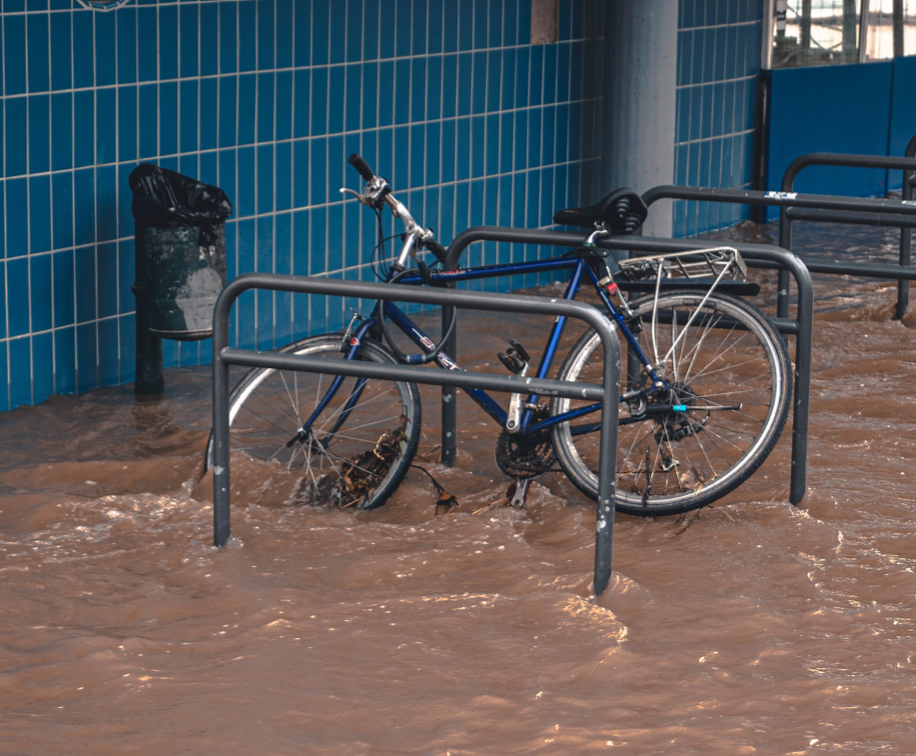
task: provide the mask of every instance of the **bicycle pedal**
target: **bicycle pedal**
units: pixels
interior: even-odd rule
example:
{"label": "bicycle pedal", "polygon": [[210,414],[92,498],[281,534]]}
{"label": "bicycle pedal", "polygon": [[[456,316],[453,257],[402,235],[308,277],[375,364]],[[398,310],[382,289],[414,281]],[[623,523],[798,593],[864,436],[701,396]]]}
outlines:
{"label": "bicycle pedal", "polygon": [[526,362],[523,361],[510,349],[508,353],[500,352],[496,355],[509,372],[518,375],[526,368]]}
{"label": "bicycle pedal", "polygon": [[511,353],[514,351],[521,359],[525,363],[530,363],[530,355],[520,343],[513,339],[510,339],[509,342],[512,348],[508,351]]}

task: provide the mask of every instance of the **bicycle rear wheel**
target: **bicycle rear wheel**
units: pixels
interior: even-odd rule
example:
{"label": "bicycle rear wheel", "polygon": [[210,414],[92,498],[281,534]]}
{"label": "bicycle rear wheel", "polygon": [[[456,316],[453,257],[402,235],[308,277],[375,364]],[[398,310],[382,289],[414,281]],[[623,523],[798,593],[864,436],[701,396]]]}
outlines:
{"label": "bicycle rear wheel", "polygon": [[[661,377],[669,382],[670,391],[639,406],[621,402],[618,435],[616,510],[644,516],[677,514],[704,506],[736,488],[756,470],[772,450],[786,422],[791,398],[791,364],[782,338],[764,314],[746,302],[725,294],[684,291],[672,291],[635,300],[630,306],[638,317],[630,330],[638,329],[640,344]],[[596,421],[588,418],[555,425],[554,442],[558,460],[571,481],[588,496],[597,499],[599,438]],[[559,372],[560,379],[601,383],[604,354],[596,332],[588,331],[572,349]],[[624,392],[646,385],[647,375],[622,338],[621,388]],[[550,413],[559,414],[586,404],[578,400],[556,399]]]}
{"label": "bicycle rear wheel", "polygon": [[[384,504],[408,471],[417,448],[421,422],[421,409],[418,389],[413,383],[346,378],[309,427],[304,426],[327,394],[336,376],[296,371],[255,368],[245,375],[230,395],[230,447],[267,462],[303,473],[296,495],[296,503],[372,509]],[[337,360],[345,359],[340,336],[316,336],[291,344],[279,351],[288,354],[316,356]],[[386,348],[364,341],[355,359],[380,363],[396,363]],[[212,460],[212,434],[204,457],[208,468]]]}

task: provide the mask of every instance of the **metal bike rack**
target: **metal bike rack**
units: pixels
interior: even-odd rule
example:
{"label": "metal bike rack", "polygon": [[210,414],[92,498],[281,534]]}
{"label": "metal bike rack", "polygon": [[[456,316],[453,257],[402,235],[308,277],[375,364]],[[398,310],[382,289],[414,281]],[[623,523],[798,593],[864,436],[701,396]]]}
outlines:
{"label": "metal bike rack", "polygon": [[[913,172],[916,167],[916,135],[907,146],[905,157],[859,155],[838,153],[809,153],[796,158],[787,168],[783,175],[781,187],[784,192],[792,193],[797,175],[805,168],[817,165],[824,166],[878,168],[903,170],[903,198],[898,202],[907,203],[913,211]],[[791,228],[793,220],[798,220],[896,227],[901,229],[899,264],[901,268],[908,268],[911,260],[911,228],[916,227],[916,214],[911,218],[900,218],[895,215],[870,214],[866,216],[852,215],[826,210],[807,210],[785,206],[780,208],[779,231],[779,245],[791,250]],[[907,310],[909,295],[909,281],[915,279],[911,271],[902,271],[896,266],[874,266],[856,263],[855,275],[870,277],[897,279],[898,283],[898,295],[895,318],[901,319]],[[811,263],[808,268],[817,272],[844,274],[847,266],[843,263]],[[778,302],[778,306],[787,311],[788,304],[787,297],[784,304]],[[784,286],[780,280],[780,296]],[[816,269],[821,265],[825,266],[823,270]]]}
{"label": "metal bike rack", "polygon": [[[597,506],[594,581],[595,594],[600,595],[608,584],[611,574],[618,421],[620,349],[615,327],[596,307],[581,302],[532,296],[457,291],[449,289],[259,273],[238,276],[223,289],[214,309],[213,412],[214,542],[220,548],[230,538],[229,365],[272,368],[490,390],[511,393],[535,393],[602,402],[598,500]],[[228,344],[230,311],[239,294],[252,289],[259,289],[375,300],[379,299],[460,308],[573,317],[584,321],[599,333],[605,350],[604,385],[456,370],[447,370],[409,365],[389,365],[360,361],[349,361],[230,348]]]}
{"label": "metal bike rack", "polygon": [[[749,266],[785,271],[794,277],[798,291],[796,319],[778,318],[773,322],[782,333],[794,334],[796,341],[793,417],[793,433],[790,482],[790,502],[797,507],[806,495],[806,485],[813,309],[813,286],[806,266],[797,256],[779,247],[769,245],[729,243],[740,252]],[[575,248],[586,240],[587,234],[570,232],[493,227],[474,227],[461,232],[450,245],[444,266],[446,270],[456,270],[462,254],[469,244],[480,241],[492,241]],[[598,245],[610,249],[629,251],[637,256],[662,252],[675,252],[708,247],[708,243],[694,240],[680,240],[630,236],[620,236],[597,240]],[[442,460],[450,465],[455,459],[457,416],[454,391],[444,388],[442,394]],[[454,351],[456,336],[454,332],[445,349]],[[443,310],[443,332],[449,322],[447,313]]]}
{"label": "metal bike rack", "polygon": [[[707,202],[775,206],[780,208],[779,246],[791,252],[791,221],[798,219],[852,224],[899,227],[903,230],[916,226],[916,203],[912,202],[912,178],[905,175],[903,200],[880,198],[858,198],[795,193],[790,191],[779,192],[662,185],[648,190],[641,196],[648,206],[661,199],[679,199]],[[916,270],[909,267],[909,234],[907,230],[905,243],[902,235],[900,265],[804,260],[805,266],[812,272],[907,281],[916,280]],[[790,165],[787,174],[797,163],[796,172],[805,166],[814,164],[906,169],[916,169],[916,158],[864,156],[824,153],[814,153],[800,157]],[[777,302],[777,317],[787,318],[789,310],[789,273],[784,270],[778,273]],[[906,304],[907,289],[898,290],[897,318],[902,317]],[[907,149],[916,153],[916,136]]]}

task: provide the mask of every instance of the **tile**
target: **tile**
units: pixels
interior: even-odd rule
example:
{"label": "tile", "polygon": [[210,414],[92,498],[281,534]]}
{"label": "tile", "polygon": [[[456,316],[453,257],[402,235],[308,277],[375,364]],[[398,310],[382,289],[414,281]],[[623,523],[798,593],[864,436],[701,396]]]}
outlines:
{"label": "tile", "polygon": [[202,42],[199,38],[199,18],[200,8],[198,4],[185,3],[178,6],[179,47],[179,73],[182,78],[198,76],[199,70],[199,63],[198,59],[202,49]]}
{"label": "tile", "polygon": [[[137,29],[136,34],[137,82],[155,82],[159,77],[159,61],[160,55],[174,55],[175,47],[174,39],[169,47],[166,44],[168,40],[162,38],[166,30],[159,24],[158,7],[137,7],[136,12]],[[158,33],[150,33],[146,30],[158,30]],[[119,28],[119,34],[123,31]]]}
{"label": "tile", "polygon": [[[238,4],[238,71],[257,71],[258,65],[260,34],[258,28],[258,16],[256,3],[251,0],[242,0]],[[266,52],[272,64],[272,51],[267,47]]]}
{"label": "tile", "polygon": [[174,155],[178,153],[179,115],[178,86],[177,82],[166,82],[159,85],[159,138],[158,155]]}
{"label": "tile", "polygon": [[54,296],[54,320],[53,324],[55,328],[73,324],[75,320],[75,292],[74,251],[69,249],[64,251],[54,253],[52,257],[52,284]]}
{"label": "tile", "polygon": [[273,72],[259,74],[256,79],[256,131],[255,142],[264,142],[273,141],[274,137],[276,92],[275,91],[275,76]]}
{"label": "tile", "polygon": [[[28,192],[28,179],[22,178],[7,181],[5,187],[6,212],[5,218],[19,219],[28,218],[29,197]],[[23,256],[28,254],[28,224],[20,222],[6,223],[6,243],[5,248],[7,258]]]}
{"label": "tile", "polygon": [[330,0],[313,0],[308,34],[311,34],[311,62],[312,66],[325,65],[329,62],[329,36],[328,32],[330,21]]}
{"label": "tile", "polygon": [[27,256],[8,260],[6,264],[7,302],[7,336],[16,337],[30,332],[30,307],[29,262]]}
{"label": "tile", "polygon": [[112,22],[117,24],[116,35],[117,66],[116,79],[119,84],[132,83],[137,82],[137,17],[138,9],[133,7],[119,8],[117,14],[97,14],[96,27],[96,49],[97,61],[96,68],[97,86],[103,83],[99,69],[100,65],[99,54],[99,15],[109,15],[113,17]]}
{"label": "tile", "polygon": [[24,16],[8,16],[3,19],[3,51],[5,79],[5,95],[24,94],[27,90],[26,67],[26,24]]}
{"label": "tile", "polygon": [[259,214],[270,212],[274,210],[274,146],[269,144],[256,147],[256,161],[255,165],[257,178],[254,184],[256,192],[256,203],[255,212]]}
{"label": "tile", "polygon": [[149,84],[138,87],[138,109],[137,126],[139,131],[138,142],[138,156],[140,160],[154,159],[158,154],[158,139],[159,127],[157,115],[159,107],[158,96],[158,86],[154,84]]}
{"label": "tile", "polygon": [[50,88],[50,43],[49,16],[44,14],[30,14],[26,16],[27,44],[28,86],[30,93],[47,92]]}
{"label": "tile", "polygon": [[51,170],[65,170],[73,167],[73,143],[74,139],[73,118],[73,93],[58,93],[51,97],[50,119],[51,123]]}
{"label": "tile", "polygon": [[76,323],[84,323],[97,319],[97,311],[96,276],[95,247],[83,247],[77,249],[75,255],[75,264],[76,318]]}
{"label": "tile", "polygon": [[29,208],[28,223],[30,232],[29,241],[29,253],[34,254],[48,251],[52,248],[51,233],[51,199],[50,174],[31,177],[29,181]]}
{"label": "tile", "polygon": [[8,343],[9,353],[9,374],[10,406],[14,407],[19,405],[32,403],[31,343],[29,336],[24,338],[10,339]]}
{"label": "tile", "polygon": [[329,70],[328,85],[329,89],[328,108],[328,134],[337,134],[344,131],[345,89],[345,66],[331,66]]}
{"label": "tile", "polygon": [[123,314],[135,311],[136,307],[136,299],[132,287],[136,279],[135,268],[135,245],[134,238],[117,242],[117,281],[118,313]]}
{"label": "tile", "polygon": [[[118,127],[117,146],[118,152],[117,159],[121,161],[133,160],[137,158],[138,140],[138,94],[136,86],[120,87],[117,91],[117,119]],[[110,112],[100,110],[101,107],[109,104],[106,99],[97,98],[97,124],[102,125],[104,120],[110,120]],[[106,162],[116,159],[113,154],[109,157],[109,151],[113,153],[114,144],[110,145],[112,149],[108,150],[106,141],[106,153],[97,157],[99,162]],[[103,145],[97,137],[97,150]]]}
{"label": "tile", "polygon": [[98,327],[98,382],[100,386],[117,385],[120,381],[120,372],[118,323],[116,319],[99,320]]}
{"label": "tile", "polygon": [[220,73],[220,35],[219,31],[220,19],[219,15],[220,2],[200,3],[199,8],[199,75],[208,76]]}
{"label": "tile", "polygon": [[96,270],[97,286],[97,305],[99,318],[109,317],[118,314],[118,244],[113,242],[98,245],[97,252],[97,266]]}
{"label": "tile", "polygon": [[179,101],[178,105],[180,121],[178,131],[178,149],[182,152],[190,152],[198,150],[198,96],[199,90],[197,81],[181,81],[179,85]]}
{"label": "tile", "polygon": [[251,146],[237,149],[236,155],[237,189],[234,204],[237,218],[255,215],[255,206],[256,198],[255,149]]}
{"label": "tile", "polygon": [[315,205],[324,204],[327,200],[326,176],[327,168],[327,141],[317,139],[310,142],[310,158],[308,162],[308,170],[311,175],[309,183],[309,197],[307,203],[300,203],[297,198],[296,204],[306,204]]}
{"label": "tile", "polygon": [[77,390],[81,392],[98,386],[97,326],[96,322],[76,326],[76,354],[77,376]]}
{"label": "tile", "polygon": [[[100,216],[107,215],[106,222],[110,230],[112,220],[116,221],[118,230],[115,234],[108,233],[109,238],[134,236],[134,223],[131,210],[129,179],[131,172],[137,167],[137,163],[124,163],[115,167],[115,179],[113,183],[110,174],[105,174],[104,169],[100,169],[101,175],[97,175],[97,181],[104,180],[107,194],[102,194],[99,188],[96,195],[103,198],[98,211]],[[162,160],[163,166],[169,168],[168,161]],[[173,171],[177,165],[170,167]],[[107,202],[107,207],[101,205]],[[116,213],[111,214],[114,208]]]}
{"label": "tile", "polygon": [[5,147],[5,173],[6,177],[23,175],[28,172],[28,101],[27,97],[6,98],[4,112],[6,142]]}
{"label": "tile", "polygon": [[237,128],[236,145],[242,145],[253,144],[256,140],[257,102],[258,98],[257,85],[257,75],[253,74],[240,75],[237,81],[238,95],[237,116]]}
{"label": "tile", "polygon": [[238,50],[239,44],[237,36],[239,3],[223,1],[218,3],[218,10],[219,74],[232,73],[238,71]]}
{"label": "tile", "polygon": [[[53,331],[54,347],[54,388],[56,393],[63,394],[75,393],[76,389],[76,332],[74,327]],[[0,361],[5,353],[0,349]]]}
{"label": "tile", "polygon": [[292,146],[290,142],[275,144],[275,161],[274,165],[275,173],[274,183],[275,193],[275,210],[280,211],[289,210],[292,206],[292,185],[293,181],[292,160]]}
{"label": "tile", "polygon": [[219,82],[218,131],[218,144],[220,148],[232,147],[237,143],[238,131],[237,91],[238,83],[236,77],[221,77]]}
{"label": "tile", "polygon": [[71,89],[73,85],[72,58],[72,46],[71,42],[72,32],[72,14],[65,14],[51,14],[49,19],[50,27],[49,31],[50,49],[50,83],[53,90]]}

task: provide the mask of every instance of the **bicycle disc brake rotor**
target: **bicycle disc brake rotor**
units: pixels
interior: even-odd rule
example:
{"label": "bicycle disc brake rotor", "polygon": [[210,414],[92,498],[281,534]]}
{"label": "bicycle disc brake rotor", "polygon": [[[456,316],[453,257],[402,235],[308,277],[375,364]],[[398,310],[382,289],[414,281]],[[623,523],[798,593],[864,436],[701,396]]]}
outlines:
{"label": "bicycle disc brake rotor", "polygon": [[498,438],[495,450],[495,460],[500,470],[510,478],[521,479],[532,478],[554,469],[556,458],[549,433],[543,431],[529,436],[509,434],[503,430]]}

